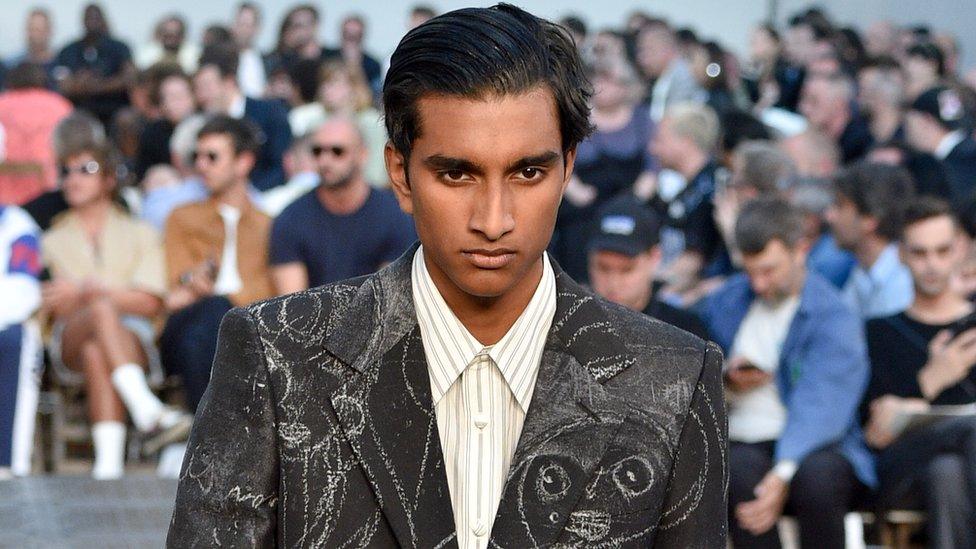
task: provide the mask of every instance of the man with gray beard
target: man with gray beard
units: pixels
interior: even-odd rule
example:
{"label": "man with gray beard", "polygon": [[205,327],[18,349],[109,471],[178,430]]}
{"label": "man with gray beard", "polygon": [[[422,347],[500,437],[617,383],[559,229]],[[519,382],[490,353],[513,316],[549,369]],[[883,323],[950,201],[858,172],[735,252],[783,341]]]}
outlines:
{"label": "man with gray beard", "polygon": [[369,274],[398,257],[417,239],[411,218],[401,211],[392,192],[370,187],[363,174],[368,152],[359,128],[350,119],[338,117],[324,122],[312,136],[310,146],[319,176],[319,186],[285,209],[274,222],[269,255],[274,284],[278,294],[286,294],[345,279]]}

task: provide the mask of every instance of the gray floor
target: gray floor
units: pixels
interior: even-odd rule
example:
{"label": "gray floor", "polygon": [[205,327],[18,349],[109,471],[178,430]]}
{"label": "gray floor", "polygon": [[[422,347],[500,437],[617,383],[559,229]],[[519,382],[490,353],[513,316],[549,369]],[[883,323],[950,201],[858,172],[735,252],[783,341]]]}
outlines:
{"label": "gray floor", "polygon": [[0,548],[21,548],[162,547],[170,518],[177,485],[176,480],[162,479],[149,475],[134,475],[118,481],[96,481],[86,476],[31,477],[0,482]]}

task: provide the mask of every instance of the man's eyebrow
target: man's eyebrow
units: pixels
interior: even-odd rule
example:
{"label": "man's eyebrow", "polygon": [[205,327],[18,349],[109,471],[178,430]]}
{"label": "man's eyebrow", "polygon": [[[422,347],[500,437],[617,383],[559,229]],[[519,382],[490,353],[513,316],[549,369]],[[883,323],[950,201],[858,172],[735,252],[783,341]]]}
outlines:
{"label": "man's eyebrow", "polygon": [[561,156],[558,152],[552,151],[547,151],[542,153],[522,158],[510,165],[508,171],[511,172],[517,171],[525,168],[538,166],[547,167],[553,165]]}
{"label": "man's eyebrow", "polygon": [[465,159],[449,157],[437,154],[423,158],[422,163],[430,169],[442,171],[451,171],[456,170],[468,173],[482,174],[481,168],[475,163]]}

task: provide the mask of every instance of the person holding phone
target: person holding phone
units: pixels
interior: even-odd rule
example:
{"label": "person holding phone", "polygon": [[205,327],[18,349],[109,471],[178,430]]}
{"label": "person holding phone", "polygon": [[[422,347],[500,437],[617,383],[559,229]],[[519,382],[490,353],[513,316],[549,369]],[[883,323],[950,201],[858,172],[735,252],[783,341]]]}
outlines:
{"label": "person holding phone", "polygon": [[910,307],[902,313],[869,321],[866,327],[872,376],[862,407],[867,442],[877,451],[881,505],[925,509],[928,514],[929,546],[936,548],[976,547],[973,525],[976,521],[976,416],[946,419],[897,435],[891,427],[897,415],[928,410],[931,405],[956,405],[976,403],[976,321],[972,303],[954,289],[951,279],[965,257],[966,239],[949,205],[939,199],[923,197],[908,207],[901,239],[901,259],[913,275],[915,297]]}
{"label": "person holding phone", "polygon": [[736,548],[780,547],[776,524],[785,511],[796,515],[799,523],[801,547],[844,548],[844,516],[876,480],[871,455],[865,447],[857,420],[857,408],[869,374],[861,323],[829,282],[805,267],[811,241],[804,234],[801,213],[782,199],[759,198],[745,204],[734,229],[735,240],[741,251],[744,273],[733,277],[704,303],[702,313],[712,337],[729,357],[724,370],[729,406],[730,474],[729,498],[730,536]]}

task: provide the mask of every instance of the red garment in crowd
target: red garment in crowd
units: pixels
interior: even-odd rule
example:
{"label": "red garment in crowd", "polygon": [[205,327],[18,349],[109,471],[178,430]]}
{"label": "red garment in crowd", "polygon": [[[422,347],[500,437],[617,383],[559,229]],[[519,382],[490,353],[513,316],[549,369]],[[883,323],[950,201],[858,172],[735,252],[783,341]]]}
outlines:
{"label": "red garment in crowd", "polygon": [[[55,188],[57,184],[55,156],[52,140],[55,126],[72,111],[71,103],[56,93],[39,88],[6,91],[0,95],[0,122],[5,134],[5,163],[9,164],[5,170],[0,164],[0,204],[12,204],[21,205],[47,191]],[[40,165],[40,173],[31,173],[31,169],[20,169],[29,164]]]}

